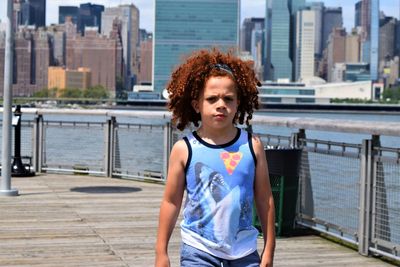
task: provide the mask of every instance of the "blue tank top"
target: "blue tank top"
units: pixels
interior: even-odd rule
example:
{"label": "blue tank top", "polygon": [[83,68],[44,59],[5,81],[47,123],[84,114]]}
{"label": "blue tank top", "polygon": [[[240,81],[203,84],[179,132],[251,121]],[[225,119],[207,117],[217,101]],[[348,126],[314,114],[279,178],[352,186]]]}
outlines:
{"label": "blue tank top", "polygon": [[252,212],[256,158],[252,146],[250,134],[243,130],[237,129],[237,136],[230,142],[223,145],[212,145],[203,140],[194,132],[184,138],[189,150],[188,160],[185,168],[186,174],[186,182],[187,198],[185,203],[181,225],[181,234],[183,242],[217,257],[225,259],[237,259],[253,253],[257,248],[257,239],[258,231],[252,224]]}

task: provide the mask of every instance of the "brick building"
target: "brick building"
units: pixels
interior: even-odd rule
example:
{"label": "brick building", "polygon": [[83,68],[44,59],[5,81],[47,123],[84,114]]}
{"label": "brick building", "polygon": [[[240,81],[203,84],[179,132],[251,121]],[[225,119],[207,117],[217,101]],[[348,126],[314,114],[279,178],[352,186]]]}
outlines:
{"label": "brick building", "polygon": [[69,69],[77,69],[81,67],[85,67],[90,69],[92,73],[91,81],[93,86],[97,85],[101,85],[108,89],[111,94],[115,94],[117,77],[122,77],[122,46],[116,32],[108,37],[102,36],[97,33],[97,28],[87,28],[84,36],[76,35],[72,37],[67,37],[66,52],[66,67]]}

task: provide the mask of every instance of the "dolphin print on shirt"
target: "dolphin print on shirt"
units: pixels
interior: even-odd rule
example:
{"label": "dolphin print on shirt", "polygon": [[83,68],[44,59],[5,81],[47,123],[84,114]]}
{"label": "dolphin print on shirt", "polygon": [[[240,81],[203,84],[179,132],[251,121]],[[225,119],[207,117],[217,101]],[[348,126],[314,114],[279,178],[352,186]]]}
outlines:
{"label": "dolphin print on shirt", "polygon": [[229,246],[235,238],[238,230],[241,213],[240,189],[238,185],[232,188],[227,184],[222,175],[201,162],[197,162],[195,166],[196,186],[193,193],[194,198],[190,199],[186,203],[184,216],[187,220],[187,226],[192,230],[213,243],[211,245],[215,249],[229,249]]}

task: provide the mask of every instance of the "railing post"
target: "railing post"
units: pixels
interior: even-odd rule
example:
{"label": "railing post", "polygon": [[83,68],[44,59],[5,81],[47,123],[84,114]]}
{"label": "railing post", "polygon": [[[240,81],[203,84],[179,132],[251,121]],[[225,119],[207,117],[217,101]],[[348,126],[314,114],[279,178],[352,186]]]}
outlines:
{"label": "railing post", "polygon": [[167,178],[168,169],[170,153],[173,145],[173,142],[172,137],[173,139],[172,132],[172,126],[171,122],[167,122],[164,127],[164,143],[163,162],[163,176],[165,181]]}
{"label": "railing post", "polygon": [[[384,167],[382,162],[379,160],[375,161],[372,156],[371,162],[371,166],[372,186],[373,190],[371,191],[372,205],[372,215],[371,222],[374,226],[372,229],[371,239],[377,238],[386,241],[391,241],[391,231],[389,223],[388,199],[386,187]],[[378,135],[372,135],[372,151],[378,151],[373,149],[375,147],[381,147],[380,136]],[[377,152],[372,155],[377,157],[381,156],[381,151]]]}
{"label": "railing post", "polygon": [[[299,176],[299,188],[300,188],[299,192],[298,211],[300,220],[304,214],[306,217],[313,218],[314,216],[314,204],[313,189],[311,181],[311,175],[309,157],[307,149],[303,149],[301,159],[300,171]],[[298,133],[293,136],[291,141],[293,146],[299,148],[305,147],[307,146],[306,142],[302,143],[299,139],[306,139],[306,133],[305,129],[299,129]]]}
{"label": "railing post", "polygon": [[360,174],[360,191],[359,189],[360,197],[359,217],[358,234],[358,251],[361,255],[368,256],[369,252],[369,246],[371,238],[371,210],[372,200],[371,196],[372,190],[372,176],[371,178],[372,170],[372,144],[371,140],[363,140],[362,143],[360,163],[361,163]]}
{"label": "railing post", "polygon": [[105,176],[108,177],[112,177],[113,172],[114,152],[114,131],[116,123],[116,119],[115,117],[111,117],[111,118],[107,120],[107,123],[105,129],[105,145],[104,162]]}
{"label": "railing post", "polygon": [[43,117],[42,115],[38,115],[34,118],[33,133],[33,161],[34,171],[38,173],[42,173],[43,159],[43,147],[44,149],[43,142],[44,142],[43,133],[44,128],[43,125]]}

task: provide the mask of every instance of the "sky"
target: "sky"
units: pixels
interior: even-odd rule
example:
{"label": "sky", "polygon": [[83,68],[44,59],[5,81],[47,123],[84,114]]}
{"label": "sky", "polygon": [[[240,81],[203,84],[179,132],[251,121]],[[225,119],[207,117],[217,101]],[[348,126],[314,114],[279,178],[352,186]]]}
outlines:
{"label": "sky", "polygon": [[[58,22],[58,5],[64,5],[79,6],[80,3],[85,3],[89,2],[104,5],[105,7],[116,6],[120,4],[128,4],[132,3],[138,7],[140,11],[140,28],[144,28],[148,31],[153,31],[154,21],[153,23],[154,13],[154,0],[69,0],[67,5],[65,0],[47,0],[47,8],[46,23],[49,24]],[[343,9],[343,15],[344,25],[349,32],[354,25],[354,6],[357,0],[321,0],[327,7],[336,7],[341,6]],[[252,17],[265,17],[265,4],[266,0],[241,0],[241,19]],[[399,18],[400,8],[400,0],[380,0],[381,10],[387,15]],[[6,15],[5,4],[0,6],[0,18],[3,22]],[[6,0],[0,0],[5,2]]]}

